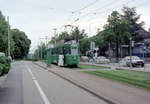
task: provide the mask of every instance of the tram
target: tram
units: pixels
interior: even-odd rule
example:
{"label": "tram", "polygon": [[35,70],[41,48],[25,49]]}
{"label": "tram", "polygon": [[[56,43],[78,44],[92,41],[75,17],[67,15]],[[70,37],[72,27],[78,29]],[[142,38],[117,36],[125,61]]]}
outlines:
{"label": "tram", "polygon": [[55,45],[55,47],[49,49],[49,53],[50,51],[49,55],[47,52],[47,60],[51,60],[50,63],[52,63],[56,64],[60,66],[73,66],[77,67],[79,63],[79,58],[78,47],[78,43],[74,40],[69,40],[71,41],[63,42],[59,42],[59,43]]}

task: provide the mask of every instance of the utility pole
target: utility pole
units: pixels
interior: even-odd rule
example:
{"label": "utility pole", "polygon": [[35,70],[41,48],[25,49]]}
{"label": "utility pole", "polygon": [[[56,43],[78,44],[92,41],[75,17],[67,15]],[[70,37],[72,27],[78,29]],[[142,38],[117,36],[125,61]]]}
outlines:
{"label": "utility pole", "polygon": [[[57,28],[52,29],[54,30],[54,37],[55,35],[57,39],[57,32],[56,34]],[[56,39],[54,45],[55,47],[56,45]]]}
{"label": "utility pole", "polygon": [[45,36],[46,44],[46,50],[48,46],[48,36]]}
{"label": "utility pole", "polygon": [[7,16],[8,28],[8,57],[10,57],[10,29],[9,20],[9,16]]}
{"label": "utility pole", "polygon": [[[48,37],[48,36],[43,37],[45,38],[39,38],[40,42],[39,45],[40,43],[39,48],[39,58],[41,59],[45,58],[43,57],[45,54],[45,50],[43,48],[43,44],[45,44],[47,50]],[[46,40],[44,41],[46,42],[42,42],[42,39]]]}
{"label": "utility pole", "polygon": [[42,59],[42,54],[43,56],[42,51],[43,51],[42,48],[42,43],[41,39],[43,38],[40,38],[40,46],[41,50],[40,51],[40,55],[41,57],[40,58]]}
{"label": "utility pole", "polygon": [[41,44],[41,60],[43,57],[42,58],[43,55],[42,50],[43,52],[42,47],[42,41]]}
{"label": "utility pole", "polygon": [[52,29],[54,30],[54,34],[57,38],[57,32],[56,34],[57,28]]}

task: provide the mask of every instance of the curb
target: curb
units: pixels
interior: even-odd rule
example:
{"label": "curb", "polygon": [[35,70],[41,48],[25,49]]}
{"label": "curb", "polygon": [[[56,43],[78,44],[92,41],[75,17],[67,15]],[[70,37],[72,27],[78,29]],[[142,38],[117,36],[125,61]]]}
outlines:
{"label": "curb", "polygon": [[79,84],[74,81],[70,80],[70,79],[65,77],[62,75],[55,72],[51,70],[49,70],[47,69],[49,68],[45,67],[33,62],[34,64],[46,70],[47,70],[49,71],[47,72],[50,72],[58,76],[63,79],[76,86],[84,90],[89,93],[102,100],[109,104],[116,104],[114,101],[108,100],[109,99],[96,93],[88,88],[85,87],[80,84]]}

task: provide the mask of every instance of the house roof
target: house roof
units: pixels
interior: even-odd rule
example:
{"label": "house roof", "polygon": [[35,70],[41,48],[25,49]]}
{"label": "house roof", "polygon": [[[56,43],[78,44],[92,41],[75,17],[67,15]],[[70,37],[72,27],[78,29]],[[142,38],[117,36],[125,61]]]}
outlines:
{"label": "house roof", "polygon": [[150,38],[150,32],[149,32],[144,29],[141,29],[135,32],[140,36],[145,39],[146,38]]}

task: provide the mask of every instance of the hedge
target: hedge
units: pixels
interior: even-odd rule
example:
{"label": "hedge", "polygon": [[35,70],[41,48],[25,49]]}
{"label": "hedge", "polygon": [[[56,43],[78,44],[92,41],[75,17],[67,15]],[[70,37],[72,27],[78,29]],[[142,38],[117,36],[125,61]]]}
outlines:
{"label": "hedge", "polygon": [[11,65],[11,63],[10,65],[11,61],[8,57],[4,56],[0,56],[0,76],[2,76],[8,73]]}

